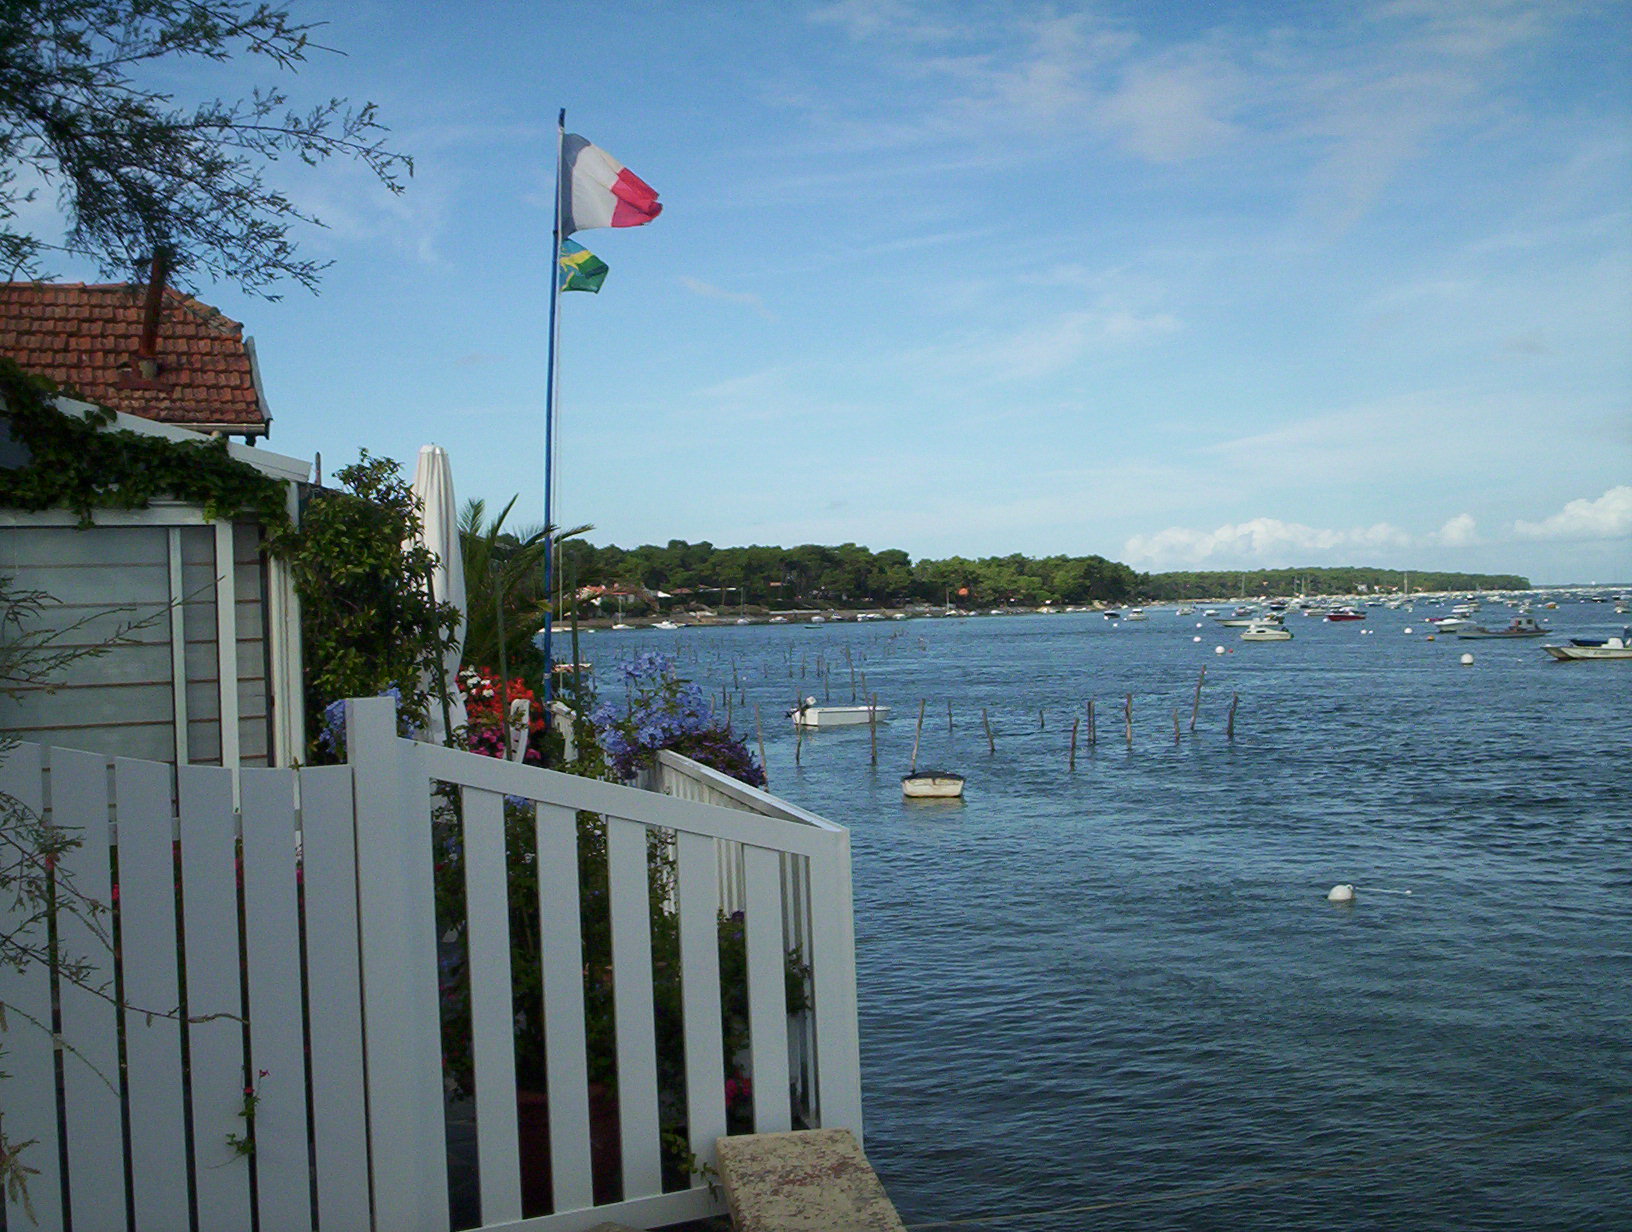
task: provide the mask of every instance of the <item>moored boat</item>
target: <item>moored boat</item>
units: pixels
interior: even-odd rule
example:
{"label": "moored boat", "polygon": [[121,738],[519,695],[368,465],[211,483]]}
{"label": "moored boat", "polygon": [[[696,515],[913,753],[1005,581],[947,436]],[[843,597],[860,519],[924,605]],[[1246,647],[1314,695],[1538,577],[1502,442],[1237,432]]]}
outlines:
{"label": "moored boat", "polygon": [[1263,620],[1250,623],[1239,636],[1241,641],[1262,642],[1293,640],[1294,634],[1276,621]]}
{"label": "moored boat", "polygon": [[1632,660],[1632,627],[1627,627],[1619,637],[1609,637],[1602,639],[1571,639],[1571,645],[1543,644],[1542,649],[1555,659],[1563,661],[1616,660]]}
{"label": "moored boat", "polygon": [[966,780],[962,774],[946,770],[925,770],[912,772],[902,777],[903,797],[919,799],[944,799],[961,798]]}
{"label": "moored boat", "polygon": [[1530,638],[1543,636],[1551,631],[1536,622],[1533,617],[1520,615],[1514,618],[1507,627],[1492,630],[1476,624],[1456,628],[1456,636],[1460,639],[1497,639]]}
{"label": "moored boat", "polygon": [[1331,622],[1362,621],[1366,619],[1366,612],[1346,606],[1331,609],[1325,613],[1325,620]]}
{"label": "moored boat", "polygon": [[814,697],[810,697],[789,712],[796,726],[809,728],[866,725],[872,722],[882,722],[888,719],[890,707],[881,705],[817,705]]}

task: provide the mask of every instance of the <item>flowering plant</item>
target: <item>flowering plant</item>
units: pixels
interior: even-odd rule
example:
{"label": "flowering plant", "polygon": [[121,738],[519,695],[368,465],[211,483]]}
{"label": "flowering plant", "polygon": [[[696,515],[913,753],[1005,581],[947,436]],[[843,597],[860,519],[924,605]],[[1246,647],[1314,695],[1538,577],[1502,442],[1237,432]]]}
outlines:
{"label": "flowering plant", "polygon": [[651,764],[656,750],[671,749],[752,786],[764,787],[766,775],[742,739],[733,734],[727,722],[714,715],[700,687],[680,677],[668,657],[647,651],[621,665],[627,696],[622,707],[611,700],[596,707],[589,716],[616,775],[631,778],[639,767]]}
{"label": "flowering plant", "polygon": [[535,764],[542,762],[538,744],[545,731],[545,715],[536,693],[519,678],[504,681],[490,668],[467,667],[460,670],[457,679],[466,707],[468,747],[471,751],[499,758],[505,758],[505,730],[508,706],[518,700],[526,700],[529,704],[528,745],[523,760]]}

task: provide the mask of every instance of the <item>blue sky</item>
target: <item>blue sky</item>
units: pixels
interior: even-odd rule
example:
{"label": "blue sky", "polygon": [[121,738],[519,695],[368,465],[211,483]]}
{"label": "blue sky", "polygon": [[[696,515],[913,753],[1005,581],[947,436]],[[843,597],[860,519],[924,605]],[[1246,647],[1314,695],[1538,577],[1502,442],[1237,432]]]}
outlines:
{"label": "blue sky", "polygon": [[555,111],[660,191],[666,212],[650,226],[578,234],[612,269],[602,294],[564,297],[558,520],[594,523],[593,542],[858,543],[924,555],[1099,553],[1145,570],[1343,564],[1523,572],[1538,581],[1632,581],[1632,4],[1411,0],[1347,4],[1180,2],[499,3],[471,5],[314,1],[295,5],[345,57],[319,55],[289,85],[297,98],[372,98],[417,169],[406,195],[392,199],[351,166],[290,170],[286,183],[330,225],[302,237],[306,252],[335,260],[318,298],[292,287],[277,304],[199,288],[256,338],[279,452],[322,456],[328,473],[364,448],[405,461],[431,440],[450,449],[458,490],[539,518]]}

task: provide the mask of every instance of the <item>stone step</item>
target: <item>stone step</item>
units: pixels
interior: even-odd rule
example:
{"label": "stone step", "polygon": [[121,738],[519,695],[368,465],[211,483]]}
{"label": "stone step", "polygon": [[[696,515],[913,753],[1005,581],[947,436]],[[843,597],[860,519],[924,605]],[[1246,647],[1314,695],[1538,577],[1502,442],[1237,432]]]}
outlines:
{"label": "stone step", "polygon": [[736,1232],[904,1232],[904,1225],[853,1135],[846,1129],[815,1130],[726,1137],[717,1140],[718,1170]]}

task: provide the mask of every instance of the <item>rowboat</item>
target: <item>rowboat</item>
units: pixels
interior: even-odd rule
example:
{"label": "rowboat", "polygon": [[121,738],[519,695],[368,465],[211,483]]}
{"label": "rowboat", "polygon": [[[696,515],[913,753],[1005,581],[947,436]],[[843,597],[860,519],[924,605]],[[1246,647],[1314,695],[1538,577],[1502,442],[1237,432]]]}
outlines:
{"label": "rowboat", "polygon": [[888,719],[890,707],[880,705],[817,705],[814,697],[808,697],[798,706],[789,711],[796,727],[810,728],[866,725],[872,722],[882,722]]}
{"label": "rowboat", "polygon": [[965,780],[963,775],[947,770],[925,770],[911,773],[902,777],[903,796],[908,798],[939,799],[958,798],[962,796]]}

